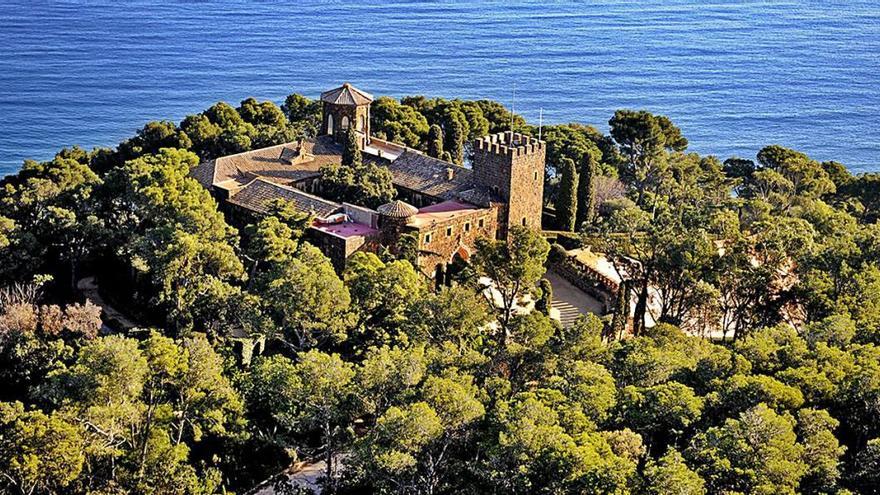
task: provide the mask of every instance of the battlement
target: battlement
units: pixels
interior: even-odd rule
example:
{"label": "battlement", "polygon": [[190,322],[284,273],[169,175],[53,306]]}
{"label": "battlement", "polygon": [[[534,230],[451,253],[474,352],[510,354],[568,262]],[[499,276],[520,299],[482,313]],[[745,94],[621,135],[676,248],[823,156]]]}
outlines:
{"label": "battlement", "polygon": [[482,137],[474,141],[474,150],[503,156],[515,157],[532,155],[544,151],[545,146],[545,142],[524,134],[507,131]]}

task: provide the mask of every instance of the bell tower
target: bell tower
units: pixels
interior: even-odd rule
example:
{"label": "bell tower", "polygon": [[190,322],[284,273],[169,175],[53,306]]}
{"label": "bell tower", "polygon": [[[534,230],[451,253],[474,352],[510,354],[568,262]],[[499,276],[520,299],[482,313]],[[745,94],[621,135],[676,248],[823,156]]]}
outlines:
{"label": "bell tower", "polygon": [[356,130],[360,137],[359,141],[362,148],[369,144],[370,134],[370,105],[374,99],[372,95],[356,88],[349,83],[345,83],[337,88],[323,92],[320,97],[323,108],[321,135],[331,135],[337,143],[343,143],[348,130],[352,127]]}

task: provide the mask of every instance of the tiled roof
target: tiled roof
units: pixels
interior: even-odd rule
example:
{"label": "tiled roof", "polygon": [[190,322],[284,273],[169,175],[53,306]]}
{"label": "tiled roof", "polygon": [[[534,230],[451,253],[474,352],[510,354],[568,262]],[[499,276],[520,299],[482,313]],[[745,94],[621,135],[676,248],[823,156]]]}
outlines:
{"label": "tiled roof", "polygon": [[260,213],[267,213],[270,203],[276,199],[283,199],[291,202],[297,211],[312,214],[320,218],[326,217],[335,213],[341,209],[342,205],[309,194],[292,187],[273,183],[264,179],[257,178],[246,185],[230,198],[229,202],[246,209]]}
{"label": "tiled roof", "polygon": [[202,163],[191,169],[189,175],[195,179],[204,187],[209,189],[213,184],[213,179],[215,167],[215,161],[210,161]]}
{"label": "tiled roof", "polygon": [[214,162],[213,183],[234,179],[245,182],[256,177],[271,177],[274,182],[286,184],[318,175],[321,167],[341,161],[341,146],[334,142],[330,136],[322,136],[315,139],[303,140],[218,158]]}
{"label": "tiled roof", "polygon": [[394,218],[406,218],[416,214],[420,211],[415,207],[401,200],[395,200],[393,201],[382,205],[377,208],[378,213],[384,216]]}
{"label": "tiled roof", "polygon": [[[447,199],[454,199],[456,193],[472,188],[472,171],[467,169],[408,149],[392,162],[387,165],[393,176],[394,185],[432,196]],[[452,170],[452,177],[450,180],[448,168]]]}
{"label": "tiled roof", "polygon": [[348,83],[344,83],[341,87],[326,91],[321,94],[320,99],[325,102],[341,105],[365,105],[371,103],[374,99],[372,95],[356,88]]}

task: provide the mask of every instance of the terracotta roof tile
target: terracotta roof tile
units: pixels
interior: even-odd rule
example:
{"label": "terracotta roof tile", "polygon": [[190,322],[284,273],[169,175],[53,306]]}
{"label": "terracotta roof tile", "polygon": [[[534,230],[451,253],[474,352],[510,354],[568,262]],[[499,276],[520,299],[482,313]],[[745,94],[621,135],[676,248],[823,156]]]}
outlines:
{"label": "terracotta roof tile", "polygon": [[372,102],[374,98],[371,94],[365,92],[345,82],[341,87],[326,91],[321,94],[320,99],[325,102],[333,104],[344,105],[366,105]]}
{"label": "terracotta roof tile", "polygon": [[219,158],[215,160],[214,184],[231,179],[237,179],[247,181],[255,177],[272,177],[275,182],[286,183],[294,182],[318,175],[320,167],[341,161],[341,147],[328,136],[323,136],[318,138],[283,144]]}
{"label": "terracotta roof tile", "polygon": [[420,211],[415,207],[401,200],[395,200],[393,201],[382,205],[377,208],[378,213],[384,216],[394,218],[406,218],[416,214]]}
{"label": "terracotta roof tile", "polygon": [[318,217],[326,217],[335,213],[341,209],[343,205],[308,194],[292,187],[274,183],[267,180],[258,178],[247,184],[229,199],[230,203],[258,213],[267,213],[269,205],[273,199],[283,199],[291,202],[298,212],[313,214]]}
{"label": "terracotta roof tile", "polygon": [[[461,167],[408,149],[392,162],[387,165],[393,176],[393,181],[395,185],[431,196],[447,199],[454,199],[457,193],[472,188],[472,170]],[[449,178],[448,169],[452,169],[452,179]]]}

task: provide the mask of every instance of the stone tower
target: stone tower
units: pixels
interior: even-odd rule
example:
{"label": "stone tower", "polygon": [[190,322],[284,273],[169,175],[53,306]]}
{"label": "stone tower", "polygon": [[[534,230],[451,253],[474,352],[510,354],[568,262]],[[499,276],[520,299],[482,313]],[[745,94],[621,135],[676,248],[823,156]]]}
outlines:
{"label": "stone tower", "polygon": [[509,228],[518,225],[540,230],[541,226],[546,147],[544,142],[523,134],[508,131],[483,137],[475,140],[473,148],[474,155],[472,168],[477,182],[494,193],[507,206],[500,208],[497,234],[499,239],[506,239]]}
{"label": "stone tower", "polygon": [[342,86],[322,93],[321,98],[323,108],[321,135],[332,135],[337,143],[342,143],[349,128],[353,126],[359,134],[361,149],[369,143],[370,129],[370,105],[374,99],[372,95],[356,88],[348,83],[344,83]]}

